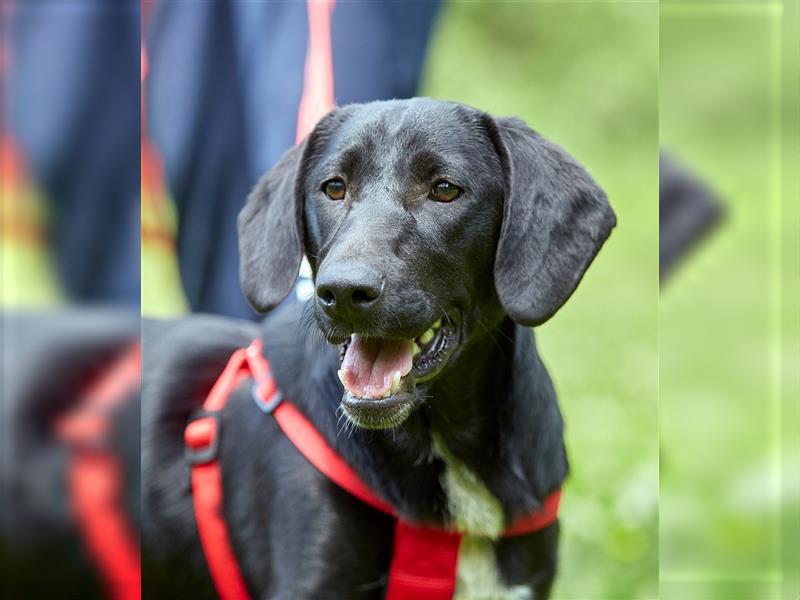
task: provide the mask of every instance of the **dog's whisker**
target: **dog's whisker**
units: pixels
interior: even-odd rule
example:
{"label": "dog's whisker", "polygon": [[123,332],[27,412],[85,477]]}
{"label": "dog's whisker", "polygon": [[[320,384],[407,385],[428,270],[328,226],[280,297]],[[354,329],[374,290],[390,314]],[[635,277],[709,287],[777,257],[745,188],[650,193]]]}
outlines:
{"label": "dog's whisker", "polygon": [[345,414],[341,405],[341,403],[336,409],[335,413],[337,416],[336,424],[337,432],[337,436],[341,434],[343,425],[342,424],[343,419],[347,418]]}

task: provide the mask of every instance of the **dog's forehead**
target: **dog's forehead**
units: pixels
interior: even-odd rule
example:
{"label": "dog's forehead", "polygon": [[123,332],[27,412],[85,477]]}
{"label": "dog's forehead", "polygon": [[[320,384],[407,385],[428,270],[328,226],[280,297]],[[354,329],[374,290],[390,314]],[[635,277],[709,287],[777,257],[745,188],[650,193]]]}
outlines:
{"label": "dog's forehead", "polygon": [[349,154],[356,157],[380,157],[385,160],[400,159],[417,152],[424,152],[450,156],[462,154],[488,141],[479,124],[480,114],[477,110],[456,104],[425,99],[377,102],[358,106],[335,134],[329,147],[331,154]]}

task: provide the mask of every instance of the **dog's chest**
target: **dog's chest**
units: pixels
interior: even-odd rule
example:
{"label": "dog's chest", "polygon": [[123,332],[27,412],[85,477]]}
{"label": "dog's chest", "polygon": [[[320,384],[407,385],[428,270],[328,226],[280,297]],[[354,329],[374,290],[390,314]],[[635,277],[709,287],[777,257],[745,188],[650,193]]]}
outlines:
{"label": "dog's chest", "polygon": [[498,569],[494,543],[504,529],[504,516],[501,504],[472,471],[452,455],[438,434],[433,433],[433,453],[445,462],[446,468],[442,480],[442,486],[447,496],[450,513],[453,517],[456,528],[464,533],[459,549],[455,600],[527,600],[533,597],[532,590],[526,586],[508,586],[503,582]]}

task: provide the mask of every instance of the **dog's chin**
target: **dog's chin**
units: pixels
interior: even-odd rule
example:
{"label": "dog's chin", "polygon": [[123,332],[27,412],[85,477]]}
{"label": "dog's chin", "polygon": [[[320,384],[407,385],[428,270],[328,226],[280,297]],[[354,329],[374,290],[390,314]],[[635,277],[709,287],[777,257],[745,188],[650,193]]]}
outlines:
{"label": "dog's chin", "polygon": [[[344,389],[341,404],[344,414],[353,425],[367,429],[384,429],[398,427],[424,402],[425,395],[417,386],[426,384],[439,376],[455,353],[461,341],[460,328],[449,320],[439,319],[420,335],[408,340],[363,336],[356,334],[340,345],[340,360],[342,369],[338,373]],[[388,372],[395,374],[393,379],[383,370],[383,378],[376,381],[371,377],[376,367],[382,360],[394,366]],[[376,361],[365,371],[371,373],[366,379],[357,372],[365,367],[353,366]]]}
{"label": "dog's chin", "polygon": [[355,396],[350,391],[345,391],[341,402],[342,410],[350,422],[359,427],[366,429],[388,429],[398,427],[404,423],[417,407],[418,403],[417,398],[413,391],[401,391],[384,398],[375,399]]}

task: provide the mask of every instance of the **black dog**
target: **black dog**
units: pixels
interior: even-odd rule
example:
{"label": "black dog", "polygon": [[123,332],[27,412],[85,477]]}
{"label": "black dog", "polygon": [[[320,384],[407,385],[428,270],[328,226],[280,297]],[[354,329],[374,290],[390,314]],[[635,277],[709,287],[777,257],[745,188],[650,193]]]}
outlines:
{"label": "black dog", "polygon": [[[289,295],[305,253],[314,274],[317,296],[306,304],[281,308],[265,320],[261,328],[206,316],[144,329],[144,596],[214,597],[197,537],[181,436],[189,412],[200,404],[233,350],[260,335],[281,391],[304,412],[364,481],[408,520],[454,526],[466,533],[459,558],[457,598],[546,598],[555,574],[558,524],[529,536],[497,539],[509,521],[536,510],[568,474],[561,421],[551,381],[538,356],[531,327],[547,321],[569,297],[616,222],[603,192],[571,157],[515,119],[497,119],[464,105],[421,99],[344,106],[325,116],[306,141],[289,151],[252,193],[239,218],[242,286],[255,307],[267,312]],[[223,466],[225,513],[235,551],[253,598],[382,598],[392,547],[392,519],[359,502],[315,470],[286,439],[271,417],[260,413],[244,387],[233,395],[223,415],[220,457]]]}

